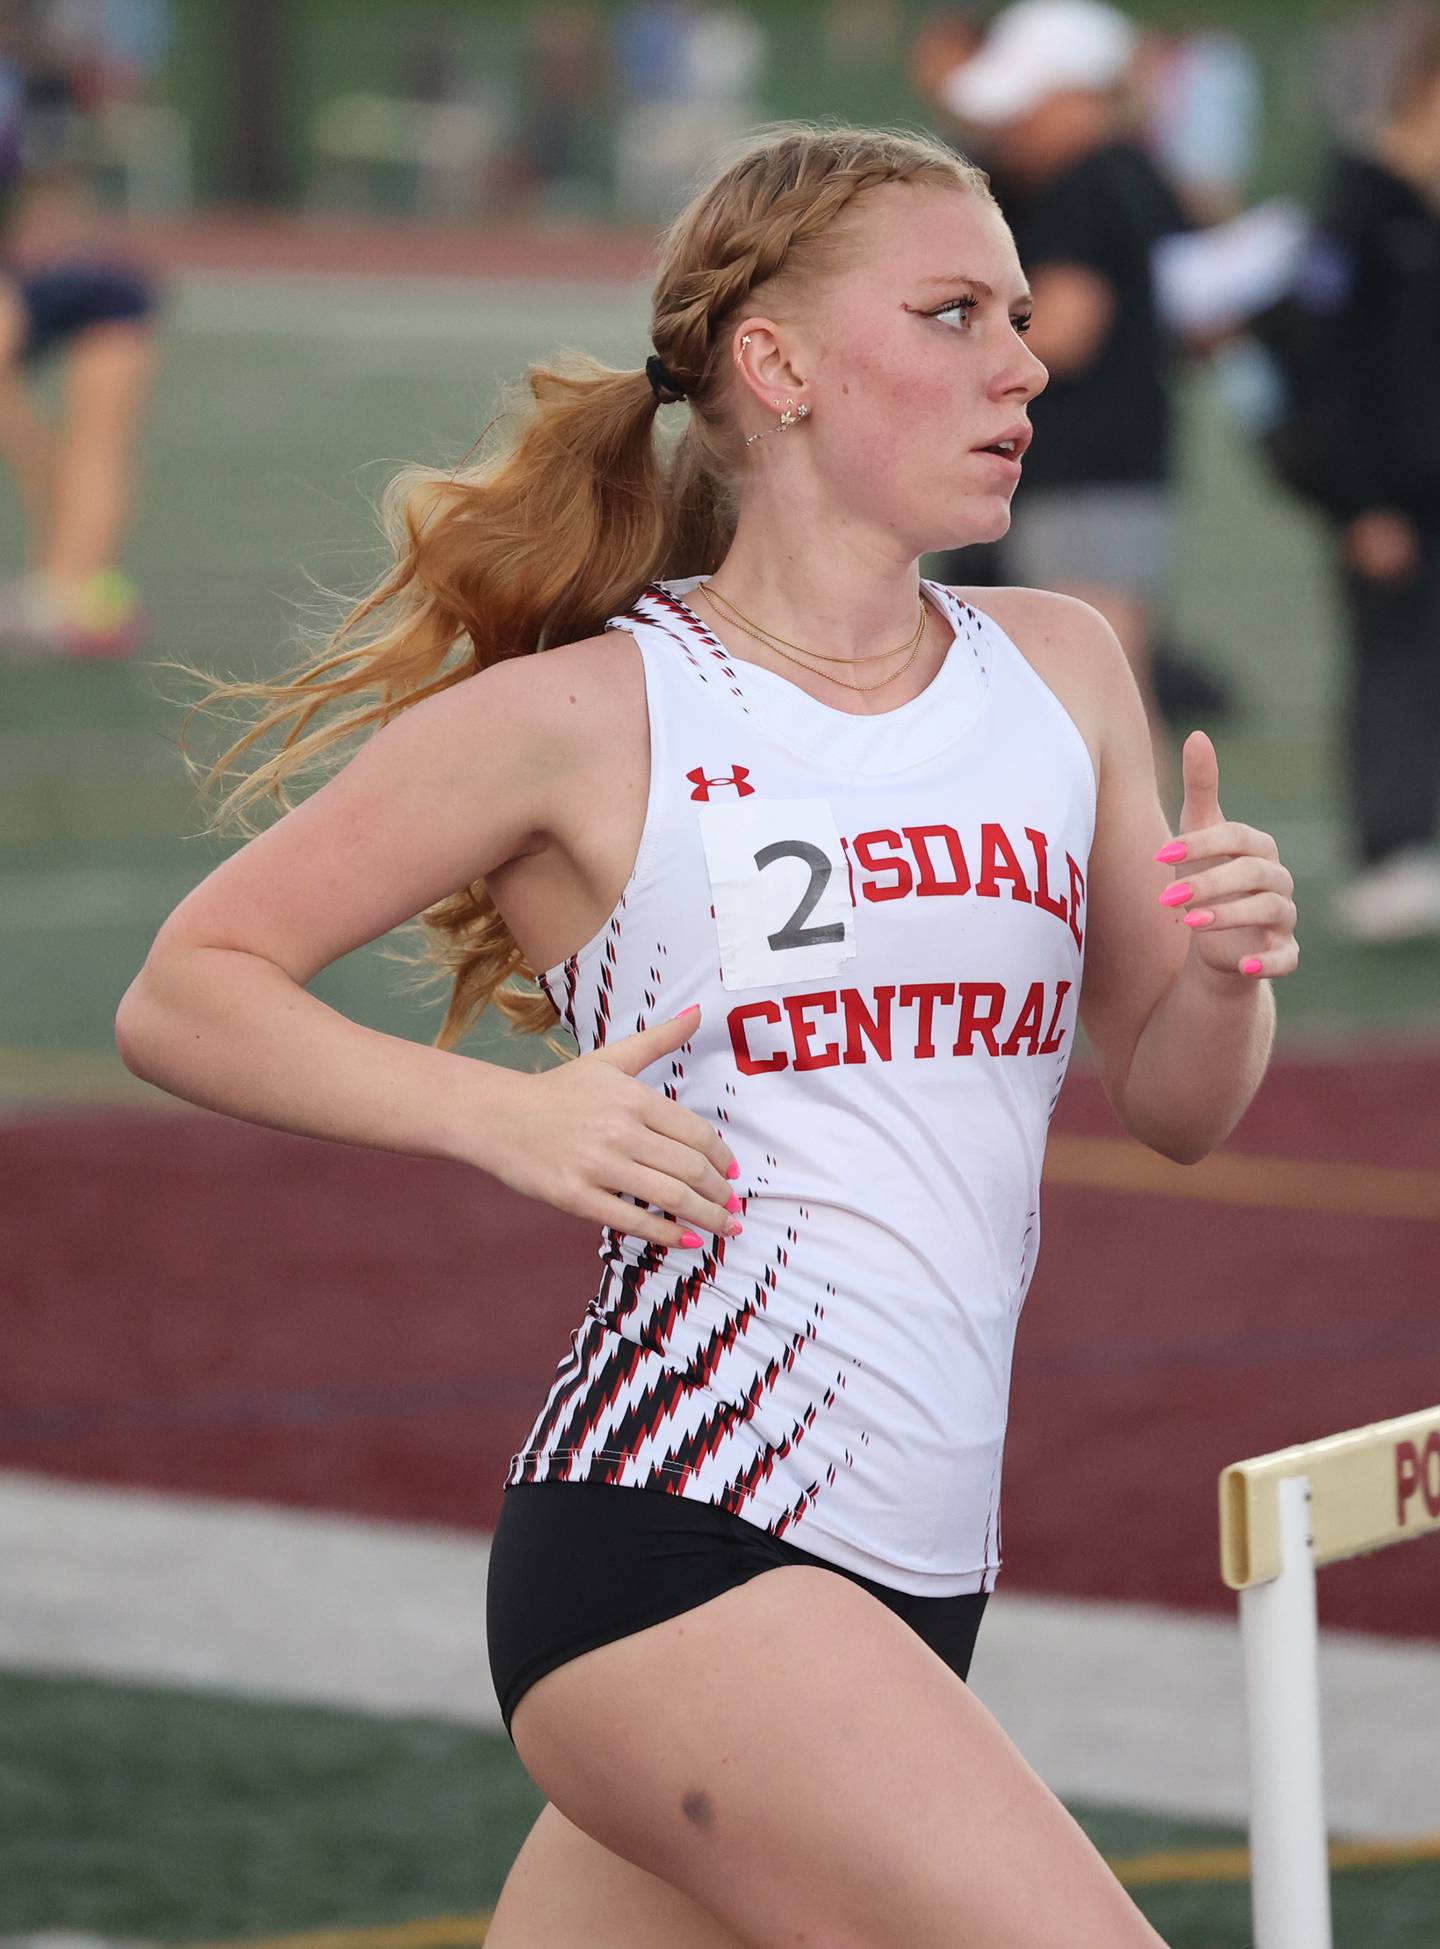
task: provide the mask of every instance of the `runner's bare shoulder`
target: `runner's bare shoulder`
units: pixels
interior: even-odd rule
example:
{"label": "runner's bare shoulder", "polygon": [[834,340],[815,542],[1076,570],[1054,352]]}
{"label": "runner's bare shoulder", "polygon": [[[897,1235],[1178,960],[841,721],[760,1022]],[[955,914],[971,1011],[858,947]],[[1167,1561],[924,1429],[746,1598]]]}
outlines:
{"label": "runner's bare shoulder", "polygon": [[629,634],[606,631],[594,637],[502,661],[409,708],[364,740],[338,772],[216,868],[169,916],[152,945],[151,956],[179,947],[227,947],[265,956],[303,985],[342,955],[380,937],[451,894],[544,845],[576,786],[618,741],[644,739],[644,680],[640,659]]}

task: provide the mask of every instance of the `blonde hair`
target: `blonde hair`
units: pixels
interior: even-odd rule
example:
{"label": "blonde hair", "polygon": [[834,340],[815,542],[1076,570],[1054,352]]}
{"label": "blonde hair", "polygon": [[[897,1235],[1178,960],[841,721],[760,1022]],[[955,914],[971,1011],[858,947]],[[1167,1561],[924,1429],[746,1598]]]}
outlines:
{"label": "blonde hair", "polygon": [[[653,290],[652,337],[655,351],[687,391],[688,425],[666,453],[656,438],[657,396],[643,369],[619,371],[579,353],[531,367],[481,441],[491,449],[459,472],[410,467],[390,485],[381,512],[395,564],[323,645],[275,679],[221,682],[181,665],[210,687],[190,713],[218,703],[259,705],[260,715],[202,775],[208,791],[245,755],[278,735],[279,744],[222,797],[206,830],[254,832],[248,809],[264,797],[289,810],[288,783],[298,775],[337,768],[341,743],[500,660],[593,635],[655,578],[715,570],[731,541],[744,452],[724,362],[727,327],[763,288],[768,301],[790,298],[808,278],[843,266],[848,235],[838,219],[882,184],[902,182],[954,187],[991,200],[986,174],[930,135],[790,121],[751,135],[742,154],[720,164],[664,233]],[[517,1030],[539,1035],[559,1020],[480,879],[419,915],[425,943],[419,956],[393,956],[425,970],[418,985],[451,984],[437,1047],[453,1048],[493,1000]]]}

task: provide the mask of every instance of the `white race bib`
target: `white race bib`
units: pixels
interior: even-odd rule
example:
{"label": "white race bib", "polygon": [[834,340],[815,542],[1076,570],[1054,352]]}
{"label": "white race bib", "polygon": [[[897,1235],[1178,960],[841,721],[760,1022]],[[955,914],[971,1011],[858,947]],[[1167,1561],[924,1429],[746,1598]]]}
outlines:
{"label": "white race bib", "polygon": [[846,860],[829,800],[821,798],[784,799],[759,796],[734,802],[696,805],[714,904],[723,987],[741,989],[834,975],[855,952],[854,915]]}

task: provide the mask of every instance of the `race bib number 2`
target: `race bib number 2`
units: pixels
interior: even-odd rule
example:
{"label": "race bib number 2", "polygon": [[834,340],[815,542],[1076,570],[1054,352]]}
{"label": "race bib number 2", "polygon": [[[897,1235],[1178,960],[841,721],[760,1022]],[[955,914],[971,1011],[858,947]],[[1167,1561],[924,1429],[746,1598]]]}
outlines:
{"label": "race bib number 2", "polygon": [[854,915],[846,861],[830,803],[824,798],[776,799],[759,796],[737,802],[696,805],[709,875],[720,954],[721,982],[730,990],[833,975],[855,954]]}

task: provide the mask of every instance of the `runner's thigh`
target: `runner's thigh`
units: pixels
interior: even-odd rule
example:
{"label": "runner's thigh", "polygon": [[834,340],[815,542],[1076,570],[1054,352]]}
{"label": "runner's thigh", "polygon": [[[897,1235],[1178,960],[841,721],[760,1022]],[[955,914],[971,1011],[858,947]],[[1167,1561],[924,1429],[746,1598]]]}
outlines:
{"label": "runner's thigh", "polygon": [[849,1579],[822,1568],[777,1567],[661,1623],[580,1655],[538,1680],[521,1699],[511,1721],[516,1748],[533,1779],[567,1818],[604,1846],[688,1894],[754,1949],[804,1943],[822,1949],[1134,1949],[1161,1943],[1087,1839],[964,1683],[886,1606]]}
{"label": "runner's thigh", "polygon": [[568,1821],[553,1804],[546,1804],[512,1864],[485,1938],[486,1949],[744,1949],[739,1938],[673,1885],[609,1851]]}

